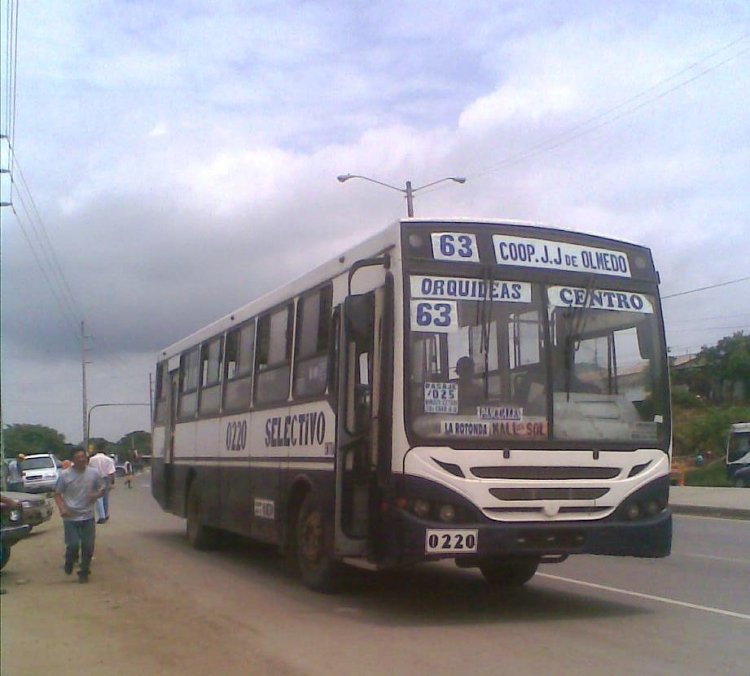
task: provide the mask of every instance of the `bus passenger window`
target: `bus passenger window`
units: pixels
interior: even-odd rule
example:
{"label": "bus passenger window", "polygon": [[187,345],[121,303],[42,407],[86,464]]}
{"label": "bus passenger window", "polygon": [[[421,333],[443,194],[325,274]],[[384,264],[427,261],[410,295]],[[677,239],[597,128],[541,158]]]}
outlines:
{"label": "bus passenger window", "polygon": [[201,414],[210,414],[219,412],[221,401],[221,390],[220,386],[221,372],[221,353],[222,341],[221,337],[217,337],[204,344],[201,351],[201,390],[199,410]]}
{"label": "bus passenger window", "polygon": [[230,331],[226,334],[224,364],[224,399],[223,410],[228,412],[244,410],[250,407],[251,399],[255,337],[255,322],[252,321]]}
{"label": "bus passenger window", "polygon": [[280,403],[287,400],[289,392],[289,380],[291,368],[292,304],[288,304],[282,308],[261,317],[258,322],[257,368],[255,387],[255,402],[259,404]]}
{"label": "bus passenger window", "polygon": [[197,410],[198,396],[199,354],[199,348],[197,347],[182,355],[180,363],[180,381],[179,418],[189,418],[194,416]]}
{"label": "bus passenger window", "polygon": [[296,399],[324,394],[328,378],[328,352],[330,336],[332,293],[332,287],[329,285],[324,288],[302,297],[298,303],[297,314],[297,334],[293,393]]}

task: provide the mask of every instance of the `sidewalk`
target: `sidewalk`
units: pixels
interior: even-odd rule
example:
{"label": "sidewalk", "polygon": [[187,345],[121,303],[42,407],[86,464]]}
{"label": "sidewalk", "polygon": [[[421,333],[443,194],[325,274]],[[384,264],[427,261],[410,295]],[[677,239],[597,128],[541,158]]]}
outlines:
{"label": "sidewalk", "polygon": [[670,491],[670,505],[675,514],[686,514],[750,520],[750,489],[705,487],[681,486],[671,486]]}

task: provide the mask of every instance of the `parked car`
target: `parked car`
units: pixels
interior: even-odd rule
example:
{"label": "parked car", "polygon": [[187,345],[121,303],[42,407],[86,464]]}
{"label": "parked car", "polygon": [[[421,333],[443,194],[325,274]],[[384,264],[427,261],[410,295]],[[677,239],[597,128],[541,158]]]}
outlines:
{"label": "parked car", "polygon": [[30,493],[37,493],[50,492],[54,491],[59,473],[63,464],[52,454],[36,454],[34,455],[27,455],[22,462],[22,471],[24,479],[24,491]]}
{"label": "parked car", "polygon": [[742,488],[750,488],[750,466],[738,470],[734,472],[732,480],[735,487]]}
{"label": "parked car", "polygon": [[20,505],[10,506],[3,500],[0,506],[0,569],[4,568],[10,557],[11,547],[19,541],[27,536],[30,530],[29,524],[23,524],[23,510]]}
{"label": "parked car", "polygon": [[10,498],[19,503],[23,511],[23,522],[32,528],[41,524],[47,521],[51,518],[53,511],[52,501],[45,496],[21,492],[3,491],[1,496]]}

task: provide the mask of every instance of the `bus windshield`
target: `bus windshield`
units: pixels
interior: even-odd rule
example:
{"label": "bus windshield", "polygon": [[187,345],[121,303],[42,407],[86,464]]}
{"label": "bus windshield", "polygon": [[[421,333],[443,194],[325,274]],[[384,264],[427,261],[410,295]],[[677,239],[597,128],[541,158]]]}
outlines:
{"label": "bus windshield", "polygon": [[412,432],[426,441],[485,440],[612,442],[637,446],[663,444],[666,437],[666,382],[654,298],[649,294],[583,287],[568,287],[529,282],[412,275],[410,281],[409,413]]}

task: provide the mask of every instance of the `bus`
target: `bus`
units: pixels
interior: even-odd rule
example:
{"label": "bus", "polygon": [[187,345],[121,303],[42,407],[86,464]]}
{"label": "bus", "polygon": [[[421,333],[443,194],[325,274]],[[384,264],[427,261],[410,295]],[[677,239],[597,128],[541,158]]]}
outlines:
{"label": "bus", "polygon": [[734,482],[735,474],[740,470],[750,467],[750,422],[743,422],[730,425],[726,449],[726,468],[728,481]]}
{"label": "bus", "polygon": [[460,567],[477,568],[492,585],[519,586],[530,580],[541,563],[561,562],[573,553],[662,558],[671,550],[672,516],[668,504],[671,445],[669,378],[657,272],[649,249],[626,242],[520,222],[404,218],[300,278],[244,306],[163,350],[157,361],[153,421],[152,494],[164,510],[185,518],[188,541],[199,550],[213,547],[224,530],[276,545],[310,589],[333,590],[347,564],[379,570],[451,558]]}

